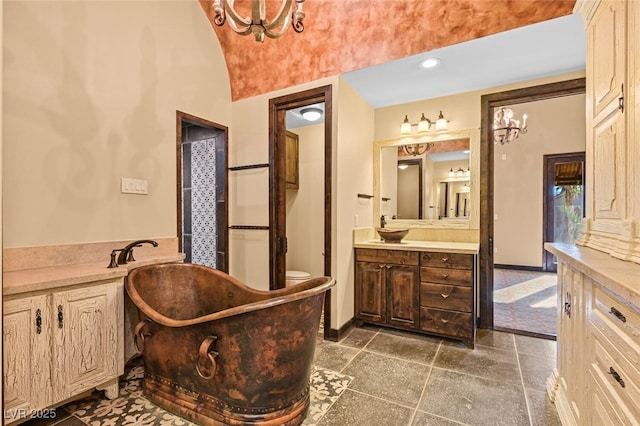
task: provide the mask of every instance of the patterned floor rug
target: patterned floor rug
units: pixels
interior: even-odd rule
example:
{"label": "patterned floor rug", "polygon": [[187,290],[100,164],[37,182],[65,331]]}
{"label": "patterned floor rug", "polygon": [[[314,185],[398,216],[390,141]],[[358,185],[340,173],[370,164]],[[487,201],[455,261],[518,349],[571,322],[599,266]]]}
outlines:
{"label": "patterned floor rug", "polygon": [[[126,371],[120,384],[120,396],[112,400],[106,399],[103,392],[94,392],[90,397],[65,406],[71,413],[88,425],[95,426],[189,426],[194,424],[185,419],[156,406],[143,396],[142,389],[142,382],[144,375],[144,367],[141,357],[127,365]],[[347,387],[351,381],[352,377],[317,367],[313,367],[310,382],[310,407],[303,425],[312,426],[317,423]]]}
{"label": "patterned floor rug", "polygon": [[494,325],[497,327],[553,336],[557,335],[557,275],[553,273],[500,269],[494,269]]}

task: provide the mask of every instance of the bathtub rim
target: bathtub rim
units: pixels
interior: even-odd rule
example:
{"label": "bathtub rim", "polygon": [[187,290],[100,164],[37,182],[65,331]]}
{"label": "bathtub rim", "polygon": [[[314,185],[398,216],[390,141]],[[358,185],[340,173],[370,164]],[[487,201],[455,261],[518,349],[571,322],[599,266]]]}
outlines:
{"label": "bathtub rim", "polygon": [[[335,285],[335,279],[331,277],[317,277],[288,288],[267,291],[254,289],[225,273],[218,270],[200,265],[180,263],[182,264],[163,264],[142,266],[131,271],[125,281],[125,290],[133,302],[148,318],[161,325],[174,328],[190,326],[268,308],[311,297],[325,292]],[[267,299],[254,302],[198,317],[184,320],[179,320],[168,317],[159,313],[146,303],[140,295],[132,282],[137,274],[149,269],[176,268],[197,268],[206,270],[231,282],[244,290],[269,297]],[[314,284],[319,281],[322,284]]]}

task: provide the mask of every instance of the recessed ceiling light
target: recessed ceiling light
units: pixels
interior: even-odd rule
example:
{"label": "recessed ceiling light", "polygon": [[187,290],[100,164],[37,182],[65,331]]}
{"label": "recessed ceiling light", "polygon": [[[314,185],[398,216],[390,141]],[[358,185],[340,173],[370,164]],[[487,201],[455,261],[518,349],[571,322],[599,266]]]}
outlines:
{"label": "recessed ceiling light", "polygon": [[441,59],[434,57],[428,57],[420,62],[419,65],[422,68],[428,69],[436,67],[441,63]]}

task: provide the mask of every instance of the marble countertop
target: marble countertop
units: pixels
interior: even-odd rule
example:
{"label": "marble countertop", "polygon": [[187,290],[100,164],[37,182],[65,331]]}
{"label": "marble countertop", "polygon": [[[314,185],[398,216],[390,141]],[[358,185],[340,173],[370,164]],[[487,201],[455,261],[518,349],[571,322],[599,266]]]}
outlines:
{"label": "marble countertop", "polygon": [[422,241],[404,240],[399,243],[386,243],[377,239],[358,242],[352,244],[354,248],[385,249],[392,250],[406,250],[419,251],[442,252],[450,253],[475,254],[479,253],[479,244],[475,243],[452,242],[434,241]]}
{"label": "marble countertop", "polygon": [[545,243],[545,249],[573,268],[591,277],[599,284],[609,289],[637,307],[636,309],[640,308],[640,264],[617,259],[606,253],[591,248],[562,243]]}
{"label": "marble countertop", "polygon": [[184,261],[184,253],[176,253],[174,254],[142,257],[133,262],[114,268],[108,268],[108,259],[104,262],[66,265],[14,271],[3,273],[3,296],[7,296],[55,288],[124,277],[134,268],[151,264],[178,262]]}

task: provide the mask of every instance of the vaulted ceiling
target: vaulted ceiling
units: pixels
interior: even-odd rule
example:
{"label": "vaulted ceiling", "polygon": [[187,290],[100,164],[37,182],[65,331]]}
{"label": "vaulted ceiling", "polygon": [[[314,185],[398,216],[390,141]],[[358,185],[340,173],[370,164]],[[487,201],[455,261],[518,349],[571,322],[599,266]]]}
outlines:
{"label": "vaulted ceiling", "polygon": [[[230,80],[232,97],[234,101],[303,83],[455,44],[496,33],[570,14],[576,0],[308,0],[304,2],[305,18],[305,31],[299,34],[289,29],[281,39],[267,39],[262,43],[256,42],[253,36],[239,36],[227,25],[220,27],[213,24],[212,0],[199,0],[218,37],[225,58]],[[247,0],[236,0],[236,9],[244,16],[249,16]],[[280,1],[268,0],[268,4],[279,5]],[[267,8],[267,18],[271,16]]]}

